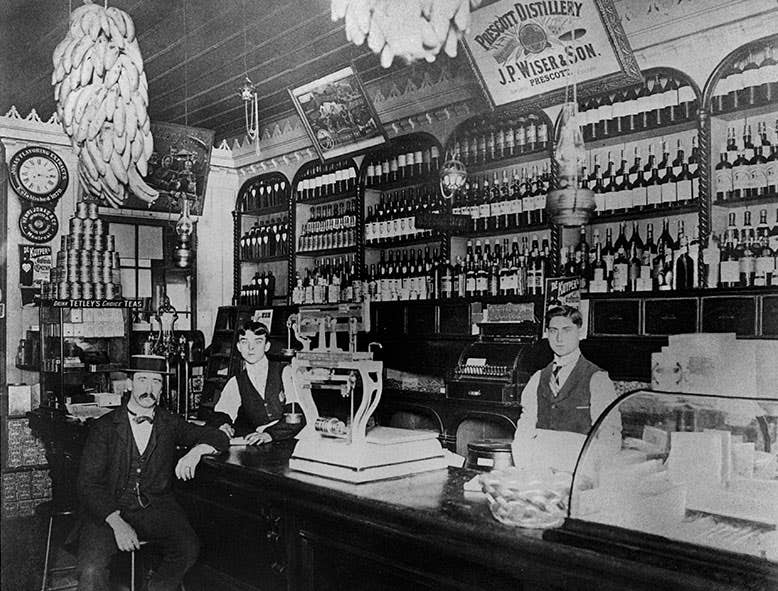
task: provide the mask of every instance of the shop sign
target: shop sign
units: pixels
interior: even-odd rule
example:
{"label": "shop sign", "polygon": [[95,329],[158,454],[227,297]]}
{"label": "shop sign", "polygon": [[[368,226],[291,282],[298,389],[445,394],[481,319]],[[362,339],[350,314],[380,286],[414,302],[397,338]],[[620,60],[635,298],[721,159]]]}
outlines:
{"label": "shop sign", "polygon": [[601,92],[641,80],[640,73],[612,0],[501,0],[486,4],[472,13],[470,26],[465,36],[466,52],[484,91],[493,107],[526,100],[536,106],[545,106],[564,102],[566,91],[574,82],[585,96],[587,87],[593,92]]}
{"label": "shop sign", "polygon": [[22,306],[34,304],[41,292],[41,285],[43,281],[49,281],[52,262],[52,250],[50,246],[28,245],[19,245],[19,255],[20,268],[19,283],[21,290]]}
{"label": "shop sign", "polygon": [[572,276],[570,277],[564,277],[546,278],[545,283],[543,313],[543,326],[545,332],[546,320],[546,315],[549,309],[563,305],[570,306],[579,310],[583,318],[583,323],[581,335],[583,339],[588,333],[588,300],[582,300],[581,293],[583,286],[583,280],[579,277]]}

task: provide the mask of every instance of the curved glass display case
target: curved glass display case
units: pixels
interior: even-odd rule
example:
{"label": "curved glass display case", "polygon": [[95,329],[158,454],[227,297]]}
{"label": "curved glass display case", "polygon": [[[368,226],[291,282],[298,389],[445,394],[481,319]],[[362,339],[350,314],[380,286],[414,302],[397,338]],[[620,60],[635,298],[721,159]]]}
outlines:
{"label": "curved glass display case", "polygon": [[[778,399],[712,396],[639,390],[623,396],[602,415],[590,433],[580,455],[573,479],[568,518],[563,529],[582,540],[642,548],[661,548],[675,560],[714,556],[717,562],[729,560],[774,573],[778,562],[778,461],[776,436],[778,431]],[[614,413],[620,413],[622,428],[622,449],[614,450],[599,442],[600,429]]]}

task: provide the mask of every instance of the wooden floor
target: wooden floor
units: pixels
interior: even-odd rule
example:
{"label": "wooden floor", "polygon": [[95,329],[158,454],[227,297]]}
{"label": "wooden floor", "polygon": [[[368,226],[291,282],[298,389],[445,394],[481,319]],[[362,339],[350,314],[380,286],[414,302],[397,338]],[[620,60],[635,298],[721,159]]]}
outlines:
{"label": "wooden floor", "polygon": [[[1,549],[0,554],[0,590],[5,591],[30,591],[40,589],[45,550],[46,532],[48,524],[46,517],[35,516],[3,520],[0,526]],[[245,591],[246,588],[226,581],[212,569],[202,564],[196,564],[185,577],[186,591]],[[75,564],[75,557],[61,547],[71,525],[67,518],[62,518],[55,523],[52,547],[51,567],[63,567]],[[121,560],[116,561],[114,591],[126,591],[129,587],[129,557],[125,566]],[[72,572],[54,576],[49,582],[53,585],[63,585],[69,582],[76,582]]]}

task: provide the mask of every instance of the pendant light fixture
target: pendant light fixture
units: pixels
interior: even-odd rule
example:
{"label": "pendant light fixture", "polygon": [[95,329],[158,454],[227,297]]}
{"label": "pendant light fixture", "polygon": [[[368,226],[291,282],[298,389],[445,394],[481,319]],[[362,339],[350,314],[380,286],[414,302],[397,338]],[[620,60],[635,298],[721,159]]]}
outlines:
{"label": "pendant light fixture", "polygon": [[255,153],[258,157],[260,154],[260,139],[259,118],[258,95],[255,84],[251,80],[248,73],[247,55],[248,51],[247,34],[246,0],[243,0],[242,5],[243,41],[244,83],[239,90],[239,94],[244,105],[244,118],[246,135],[250,141],[254,143]]}

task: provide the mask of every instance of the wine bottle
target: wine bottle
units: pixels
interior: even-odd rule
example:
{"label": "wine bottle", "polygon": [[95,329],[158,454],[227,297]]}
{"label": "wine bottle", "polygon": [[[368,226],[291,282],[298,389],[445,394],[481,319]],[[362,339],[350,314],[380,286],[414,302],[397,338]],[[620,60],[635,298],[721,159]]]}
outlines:
{"label": "wine bottle", "polygon": [[722,286],[727,287],[733,287],[738,285],[740,281],[740,269],[738,259],[738,231],[735,222],[735,212],[729,212],[729,222],[725,234],[725,244],[721,253],[720,274],[720,281]]}

